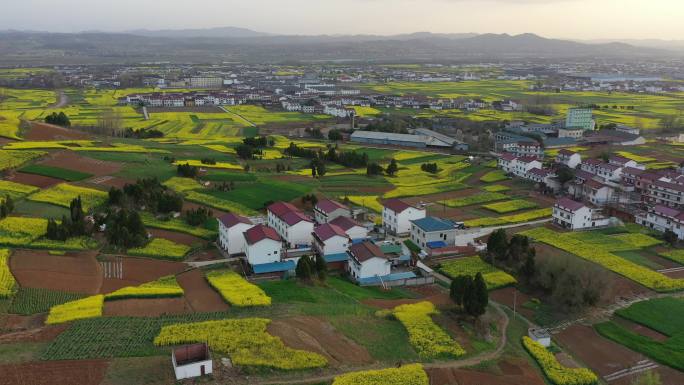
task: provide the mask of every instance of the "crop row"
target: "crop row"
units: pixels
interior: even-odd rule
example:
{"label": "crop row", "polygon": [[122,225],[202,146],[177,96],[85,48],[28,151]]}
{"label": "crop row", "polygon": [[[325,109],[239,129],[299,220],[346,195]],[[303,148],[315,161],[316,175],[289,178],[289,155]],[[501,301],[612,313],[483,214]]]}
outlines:
{"label": "crop row", "polygon": [[392,313],[404,326],[407,330],[409,335],[409,340],[421,357],[426,359],[443,358],[455,358],[464,355],[466,351],[432,320],[431,315],[439,313],[432,302],[425,301],[420,303],[402,305],[398,306],[393,309]]}
{"label": "crop row", "polygon": [[12,300],[9,310],[11,314],[30,315],[48,312],[51,307],[80,299],[84,297],[82,294],[64,292],[38,288],[22,288],[17,291]]}
{"label": "crop row", "polygon": [[552,208],[543,208],[527,211],[519,214],[490,218],[481,218],[465,221],[466,226],[473,227],[484,227],[501,225],[518,223],[536,220],[546,217],[550,217],[552,212]]}
{"label": "crop row", "polygon": [[533,208],[538,207],[536,203],[521,199],[515,199],[513,200],[500,202],[487,204],[482,206],[487,209],[493,211],[497,213],[507,213],[525,209]]}
{"label": "crop row", "polygon": [[235,272],[226,270],[212,270],[206,274],[206,278],[211,286],[220,293],[224,300],[234,306],[242,307],[251,306],[267,306],[271,305],[271,298],[259,287],[247,281]]}
{"label": "crop row", "polygon": [[483,203],[506,199],[509,198],[505,195],[500,193],[492,192],[484,192],[460,198],[454,199],[445,200],[445,204],[450,207],[460,207]]}
{"label": "crop row", "polygon": [[0,298],[5,298],[10,297],[13,293],[16,282],[10,270],[9,265],[9,261],[10,251],[7,249],[0,249]]}
{"label": "crop row", "polygon": [[107,193],[103,191],[62,183],[30,195],[27,199],[34,201],[47,203],[65,207],[69,207],[72,200],[80,196],[82,200],[83,209],[86,211],[105,202],[107,198]]}
{"label": "crop row", "polygon": [[598,383],[598,377],[590,370],[586,368],[570,368],[562,366],[551,352],[541,345],[527,336],[523,336],[523,345],[528,352],[532,355],[540,366],[547,377],[554,385],[592,385]]}
{"label": "crop row", "polygon": [[104,296],[100,294],[69,302],[59,305],[53,306],[50,311],[46,320],[46,324],[55,324],[67,322],[75,320],[97,317],[101,317],[103,309]]}
{"label": "crop row", "polygon": [[229,355],[234,364],[242,366],[250,366],[265,367],[283,370],[296,370],[322,367],[327,365],[327,360],[319,354],[290,348],[284,345],[281,339],[267,333],[266,328],[271,320],[259,318],[243,318],[217,321],[210,321],[194,323],[177,324],[163,327],[154,341],[155,345],[163,346],[196,342],[206,342],[216,352]]}
{"label": "crop row", "polygon": [[153,298],[176,297],[182,296],[185,292],[178,284],[175,276],[171,275],[160,278],[155,281],[142,284],[138,286],[131,286],[122,288],[105,295],[105,300],[107,301],[132,298]]}
{"label": "crop row", "polygon": [[385,385],[389,384],[394,385],[428,385],[430,382],[427,374],[421,364],[409,364],[396,368],[392,368],[376,370],[371,370],[348,373],[336,377],[332,385]]}

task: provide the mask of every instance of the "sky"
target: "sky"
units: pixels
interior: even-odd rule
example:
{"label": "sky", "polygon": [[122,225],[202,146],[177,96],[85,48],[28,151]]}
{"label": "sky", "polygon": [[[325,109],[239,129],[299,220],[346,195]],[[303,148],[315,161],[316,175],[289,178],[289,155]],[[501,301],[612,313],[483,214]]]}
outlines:
{"label": "sky", "polygon": [[173,29],[235,26],[276,34],[379,34],[384,35],[422,31],[445,33],[533,33],[552,38],[587,39],[684,39],[684,0],[334,0],[202,0],[198,1],[180,0],[0,0],[0,29],[35,30],[57,32],[75,32],[87,30],[112,31],[124,31],[136,29]]}

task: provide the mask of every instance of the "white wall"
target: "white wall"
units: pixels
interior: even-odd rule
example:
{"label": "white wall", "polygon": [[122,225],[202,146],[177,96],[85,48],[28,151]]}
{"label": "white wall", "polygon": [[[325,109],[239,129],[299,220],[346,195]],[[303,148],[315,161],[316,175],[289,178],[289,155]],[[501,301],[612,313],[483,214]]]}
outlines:
{"label": "white wall", "polygon": [[348,249],[351,243],[348,238],[336,235],[324,241],[322,245],[316,242],[316,247],[322,255],[328,255],[332,254],[345,253]]}
{"label": "white wall", "polygon": [[211,359],[208,360],[201,361],[181,366],[176,367],[174,361],[174,370],[177,381],[178,380],[197,377],[201,376],[202,372],[202,366],[204,366],[204,374],[211,374],[213,371],[213,363]]}
{"label": "white wall", "polygon": [[366,239],[368,236],[368,231],[365,227],[359,226],[354,226],[349,229],[346,232],[350,239],[354,240],[359,239]]}
{"label": "white wall", "polygon": [[219,221],[219,243],[222,249],[226,250],[230,255],[244,253],[246,248],[246,242],[243,233],[254,226],[250,224],[238,223],[228,229],[223,223]]}
{"label": "white wall", "polygon": [[357,280],[360,279],[387,275],[391,273],[391,262],[385,258],[375,257],[358,264],[357,264],[354,258],[350,258],[348,264],[350,272],[353,278]]}
{"label": "white wall", "polygon": [[267,238],[246,247],[246,254],[248,262],[252,265],[276,262],[280,261],[281,257],[282,243],[269,238]]}
{"label": "white wall", "polygon": [[426,217],[426,211],[423,209],[418,209],[411,206],[400,213],[396,213],[392,210],[385,207],[383,210],[383,225],[390,233],[401,234],[409,233],[411,229],[411,220],[420,219]]}

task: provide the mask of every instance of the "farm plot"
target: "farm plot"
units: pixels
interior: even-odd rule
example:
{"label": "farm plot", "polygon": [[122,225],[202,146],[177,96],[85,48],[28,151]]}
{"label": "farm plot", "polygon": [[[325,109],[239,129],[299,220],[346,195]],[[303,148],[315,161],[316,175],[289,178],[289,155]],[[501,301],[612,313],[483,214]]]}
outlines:
{"label": "farm plot", "polygon": [[224,300],[234,306],[242,307],[249,306],[267,306],[271,305],[271,298],[265,294],[263,290],[257,286],[247,281],[235,272],[226,270],[212,270],[206,274],[206,278],[211,286],[220,293]]}
{"label": "farm plot", "polygon": [[52,291],[87,294],[94,294],[98,292],[102,283],[101,270],[93,252],[85,252],[69,254],[64,256],[55,256],[43,251],[15,250],[10,260],[10,267],[21,288],[47,289]]}
{"label": "farm plot", "polygon": [[142,317],[155,317],[167,315],[179,315],[191,312],[184,298],[179,297],[173,298],[148,298],[144,299],[132,298],[113,301],[105,301],[103,312],[103,316],[119,316]]}
{"label": "farm plot", "polygon": [[39,164],[45,166],[63,168],[90,175],[101,176],[114,174],[120,171],[122,167],[119,163],[95,159],[81,155],[72,151],[59,151],[61,152],[54,153],[47,159]]}
{"label": "farm plot", "polygon": [[24,173],[45,176],[63,180],[68,181],[78,181],[89,178],[92,174],[85,173],[73,170],[57,167],[42,165],[38,164],[34,164],[22,168],[19,171]]}
{"label": "farm plot", "polygon": [[484,208],[493,211],[497,213],[507,213],[527,209],[538,207],[536,203],[521,199],[509,200],[511,201],[492,203],[481,206]]}
{"label": "farm plot", "polygon": [[78,197],[81,197],[83,209],[87,211],[94,207],[101,205],[107,200],[107,192],[63,183],[30,195],[27,199],[38,202],[53,204],[58,206],[69,207],[72,200]]}
{"label": "farm plot", "polygon": [[193,236],[208,240],[214,239],[218,233],[214,231],[200,227],[188,225],[185,221],[178,219],[161,220],[148,213],[141,213],[141,217],[145,226],[155,228],[189,234]]}
{"label": "farm plot", "polygon": [[495,170],[487,173],[480,178],[480,182],[490,183],[502,181],[508,179],[508,178],[502,170]]}
{"label": "farm plot", "polygon": [[100,317],[102,314],[104,303],[104,295],[95,295],[51,307],[47,318],[45,322],[49,325],[52,324],[58,324],[76,320],[96,317]]}
{"label": "farm plot", "polygon": [[421,357],[425,359],[450,358],[456,358],[465,354],[465,350],[432,320],[431,316],[438,312],[434,305],[430,302],[425,301],[420,303],[402,305],[398,306],[392,310],[392,314],[402,323],[407,330],[409,335],[409,340]]}
{"label": "farm plot", "polygon": [[336,377],[332,385],[355,385],[359,384],[368,385],[383,385],[387,384],[402,385],[430,385],[430,380],[427,374],[421,364],[409,364],[396,368],[392,368],[376,370],[371,370],[347,373]]}
{"label": "farm plot", "polygon": [[129,287],[125,287],[105,295],[105,300],[110,301],[137,298],[155,298],[178,297],[182,296],[184,292],[176,280],[175,276],[165,276],[155,281],[142,284],[143,285]]}
{"label": "farm plot", "polygon": [[33,186],[5,180],[0,180],[0,199],[9,196],[15,200],[19,199],[27,195],[35,192],[39,190],[37,187]]}
{"label": "farm plot", "polygon": [[34,385],[51,385],[58,384],[81,385],[100,385],[104,377],[109,364],[106,360],[80,360],[75,361],[35,362],[0,365],[0,373],[4,373],[0,378],[0,385],[15,385],[19,384]]}
{"label": "farm plot", "polygon": [[661,242],[642,234],[621,234],[613,236],[604,235],[600,232],[561,233],[545,228],[537,228],[520,233],[536,240],[566,251],[584,259],[598,264],[612,271],[636,282],[648,288],[661,292],[676,291],[684,288],[684,279],[674,279],[618,256],[613,252],[639,249],[641,245],[654,245]]}
{"label": "farm plot", "polygon": [[7,217],[0,220],[0,244],[8,246],[25,246],[36,240],[45,234],[47,229],[47,220],[42,218],[12,217]]}
{"label": "farm plot", "polygon": [[479,218],[465,221],[465,225],[469,227],[483,227],[512,224],[537,220],[539,220],[550,217],[552,213],[552,208],[543,208],[527,211],[522,213],[490,218]]}
{"label": "farm plot", "polygon": [[164,326],[154,341],[155,345],[162,346],[195,342],[207,342],[214,351],[229,355],[233,363],[240,366],[273,368],[283,370],[296,370],[323,367],[327,365],[326,359],[321,355],[306,351],[292,349],[285,346],[281,339],[268,334],[267,327],[271,321],[267,319],[255,318],[246,318],[242,319],[231,319],[219,321],[212,321]]}
{"label": "farm plot", "polygon": [[176,243],[166,239],[160,238],[154,238],[143,247],[130,249],[127,252],[129,255],[178,261],[182,260],[191,249],[191,247],[183,244]]}
{"label": "farm plot", "polygon": [[206,190],[190,191],[187,196],[189,200],[208,205],[223,210],[232,211],[233,207],[239,208],[240,206],[245,207],[249,210],[258,210],[263,209],[266,203],[273,201],[274,197],[273,192],[277,190],[277,199],[285,201],[290,201],[300,197],[310,192],[314,187],[310,184],[301,184],[272,180],[259,180],[261,181],[241,185],[230,191]]}
{"label": "farm plot", "polygon": [[20,288],[15,295],[8,310],[9,313],[23,315],[30,315],[48,312],[51,307],[79,299],[84,297],[84,294],[57,291],[39,288]]}
{"label": "farm plot", "polygon": [[193,311],[200,312],[214,312],[227,311],[229,307],[219,294],[209,285],[204,275],[200,269],[194,269],[177,276],[177,280],[185,294],[185,298]]}
{"label": "farm plot", "polygon": [[552,383],[558,385],[592,385],[598,383],[598,378],[591,370],[584,368],[569,368],[562,365],[550,351],[540,344],[527,336],[523,336],[523,345],[530,355],[535,359]]}
{"label": "farm plot", "polygon": [[267,327],[268,333],[281,339],[287,347],[300,350],[312,351],[324,357],[331,366],[372,364],[373,360],[367,350],[339,333],[328,323],[318,318],[302,316],[273,320]]}
{"label": "farm plot", "polygon": [[10,270],[9,262],[10,250],[6,249],[0,249],[0,299],[9,297],[13,294],[16,283],[15,279]]}
{"label": "farm plot", "polygon": [[504,194],[493,192],[495,193],[484,192],[460,198],[454,199],[450,199],[443,202],[450,207],[461,207],[495,201],[506,199],[510,198]]}
{"label": "farm plot", "polygon": [[515,278],[507,273],[485,262],[478,256],[471,256],[448,261],[441,264],[440,271],[451,278],[455,278],[462,275],[474,276],[478,273],[481,273],[489,291],[514,284],[517,282]]}
{"label": "farm plot", "polygon": [[188,267],[184,263],[145,258],[127,257],[122,258],[114,257],[102,258],[100,263],[104,272],[104,276],[100,293],[109,293],[128,286],[136,286],[157,280],[161,277],[178,274],[184,271]]}
{"label": "farm plot", "polygon": [[45,155],[47,153],[40,151],[24,151],[4,150],[0,150],[0,170],[5,170],[19,167],[29,161],[40,157]]}
{"label": "farm plot", "polygon": [[533,367],[525,360],[520,360],[508,358],[498,362],[491,372],[487,372],[478,370],[446,368],[431,368],[425,369],[429,377],[432,384],[466,384],[509,385],[545,385],[544,381]]}
{"label": "farm plot", "polygon": [[647,335],[628,329],[616,322],[607,322],[595,325],[596,330],[603,336],[629,348],[642,353],[659,362],[679,370],[684,370],[684,331],[680,328],[684,320],[684,299],[665,297],[636,303],[627,308],[618,310],[616,314],[620,317],[645,326],[667,337],[663,340],[653,339],[652,332]]}

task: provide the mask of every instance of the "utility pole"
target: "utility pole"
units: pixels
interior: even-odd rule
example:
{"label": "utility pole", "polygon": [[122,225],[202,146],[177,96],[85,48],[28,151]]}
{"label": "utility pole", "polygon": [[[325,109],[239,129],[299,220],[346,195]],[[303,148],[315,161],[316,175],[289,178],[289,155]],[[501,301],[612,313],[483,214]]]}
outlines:
{"label": "utility pole", "polygon": [[513,297],[514,295],[513,308],[513,320],[515,320],[516,315],[516,311],[517,295],[517,291],[514,287]]}

